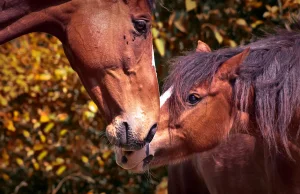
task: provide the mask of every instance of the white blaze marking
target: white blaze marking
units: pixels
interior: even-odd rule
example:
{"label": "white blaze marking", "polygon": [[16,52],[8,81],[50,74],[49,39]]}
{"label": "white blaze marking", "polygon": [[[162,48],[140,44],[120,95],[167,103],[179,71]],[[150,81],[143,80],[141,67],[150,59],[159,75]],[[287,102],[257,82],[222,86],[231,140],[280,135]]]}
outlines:
{"label": "white blaze marking", "polygon": [[154,51],[153,46],[152,45],[152,67],[153,65],[155,69],[156,68],[155,64]]}
{"label": "white blaze marking", "polygon": [[160,96],[160,109],[164,104],[168,99],[169,99],[172,94],[173,90],[173,86],[171,86],[167,91]]}

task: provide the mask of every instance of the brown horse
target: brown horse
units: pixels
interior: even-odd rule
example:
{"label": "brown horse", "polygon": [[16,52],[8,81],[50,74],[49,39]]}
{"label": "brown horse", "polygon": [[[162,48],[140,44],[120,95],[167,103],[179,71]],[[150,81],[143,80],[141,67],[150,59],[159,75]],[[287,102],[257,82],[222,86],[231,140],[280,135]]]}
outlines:
{"label": "brown horse", "polygon": [[[300,193],[299,172],[300,152],[298,134],[299,129],[300,87],[300,57],[298,53],[300,49],[300,32],[281,31],[276,34],[242,47],[218,50],[213,52],[198,52],[179,58],[175,64],[167,81],[166,88],[169,88],[165,95],[170,96],[161,109],[161,117],[157,134],[151,144],[144,148],[148,153],[147,160],[143,159],[143,165],[136,166],[135,171],[141,171],[150,163],[151,167],[179,162],[197,153],[207,152],[209,159],[196,162],[200,165],[206,162],[202,167],[205,184],[210,188],[206,178],[209,177],[209,172],[216,176],[220,175],[220,180],[227,179],[228,183],[236,183],[238,179],[229,179],[227,178],[236,171],[246,172],[234,177],[247,176],[240,182],[247,186],[249,180],[255,180],[255,185],[260,193]],[[215,174],[211,172],[218,172],[218,166],[223,166],[224,161],[240,164],[243,160],[238,160],[240,156],[245,159],[245,165],[239,166],[237,165],[225,173]],[[248,142],[238,137],[231,141],[230,138],[232,133],[246,133],[255,137]],[[213,193],[223,193],[220,186],[209,190]],[[233,154],[222,162],[217,162],[228,154]],[[247,175],[247,168],[254,168],[249,174],[254,174],[254,176]],[[239,150],[246,150],[247,154],[243,155]],[[232,185],[230,193],[236,193]],[[133,158],[129,158],[140,161],[144,158]],[[262,182],[254,179],[253,177],[259,177]],[[263,168],[254,167],[255,163]],[[225,139],[228,144],[221,144]],[[136,157],[144,155],[136,153]],[[151,154],[155,156],[151,162]],[[219,149],[214,152],[214,148]],[[233,150],[238,150],[235,154]]]}
{"label": "brown horse", "polygon": [[108,124],[106,132],[110,142],[117,146],[130,150],[135,150],[139,149],[152,139],[156,130],[159,110],[159,102],[158,85],[155,68],[153,64],[153,57],[152,38],[150,29],[151,21],[151,10],[154,3],[150,0],[28,0],[0,0],[0,44],[27,33],[36,31],[49,33],[59,38],[62,42],[67,56],[73,69],[77,72],[83,84],[91,97],[97,105]]}

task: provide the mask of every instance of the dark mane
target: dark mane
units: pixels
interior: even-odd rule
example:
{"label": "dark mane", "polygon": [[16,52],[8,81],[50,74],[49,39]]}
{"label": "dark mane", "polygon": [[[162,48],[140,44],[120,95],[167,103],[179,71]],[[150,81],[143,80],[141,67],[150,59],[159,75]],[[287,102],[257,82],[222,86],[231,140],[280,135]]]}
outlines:
{"label": "dark mane", "polygon": [[234,85],[233,104],[239,104],[239,108],[246,112],[248,105],[248,97],[250,93],[251,87],[254,88],[254,113],[262,136],[269,146],[276,147],[277,143],[278,137],[288,153],[288,140],[292,139],[287,134],[287,130],[296,111],[300,106],[300,34],[299,29],[291,32],[283,30],[279,30],[276,34],[271,35],[245,46],[217,50],[210,53],[200,53],[194,52],[176,59],[171,68],[170,74],[167,79],[165,85],[165,90],[172,86],[174,91],[169,102],[171,119],[177,118],[181,110],[185,108],[185,102],[191,88],[199,83],[206,81],[210,82],[220,65],[233,56],[243,51],[245,48],[250,47],[250,54],[241,66],[238,72],[238,78]]}

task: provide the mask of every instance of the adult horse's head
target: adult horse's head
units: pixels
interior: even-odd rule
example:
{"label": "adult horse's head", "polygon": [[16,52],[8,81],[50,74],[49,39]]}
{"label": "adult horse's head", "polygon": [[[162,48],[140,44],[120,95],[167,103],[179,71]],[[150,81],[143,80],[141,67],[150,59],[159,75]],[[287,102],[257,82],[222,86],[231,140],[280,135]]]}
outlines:
{"label": "adult horse's head", "polygon": [[50,0],[41,1],[37,0],[21,0],[17,2],[12,0],[0,5],[1,14],[0,25],[0,43],[29,32],[36,31],[42,31],[50,33],[58,37],[63,43],[66,54],[73,68],[78,74],[86,89],[101,111],[108,124],[106,132],[111,143],[129,150],[135,150],[140,148],[147,142],[151,141],[155,133],[159,110],[159,96],[155,68],[153,64],[152,38],[150,30],[152,0]]}

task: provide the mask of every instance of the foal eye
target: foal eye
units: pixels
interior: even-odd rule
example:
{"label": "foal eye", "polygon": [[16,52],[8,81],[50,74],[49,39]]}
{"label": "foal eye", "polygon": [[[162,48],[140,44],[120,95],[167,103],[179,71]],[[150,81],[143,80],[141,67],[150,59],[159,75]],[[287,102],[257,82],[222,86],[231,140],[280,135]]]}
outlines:
{"label": "foal eye", "polygon": [[188,97],[188,102],[190,105],[194,105],[201,101],[201,97],[200,97],[196,94],[190,94]]}
{"label": "foal eye", "polygon": [[148,29],[147,23],[149,23],[145,20],[139,19],[141,20],[134,20],[133,23],[135,28],[139,33],[143,34],[147,33]]}

